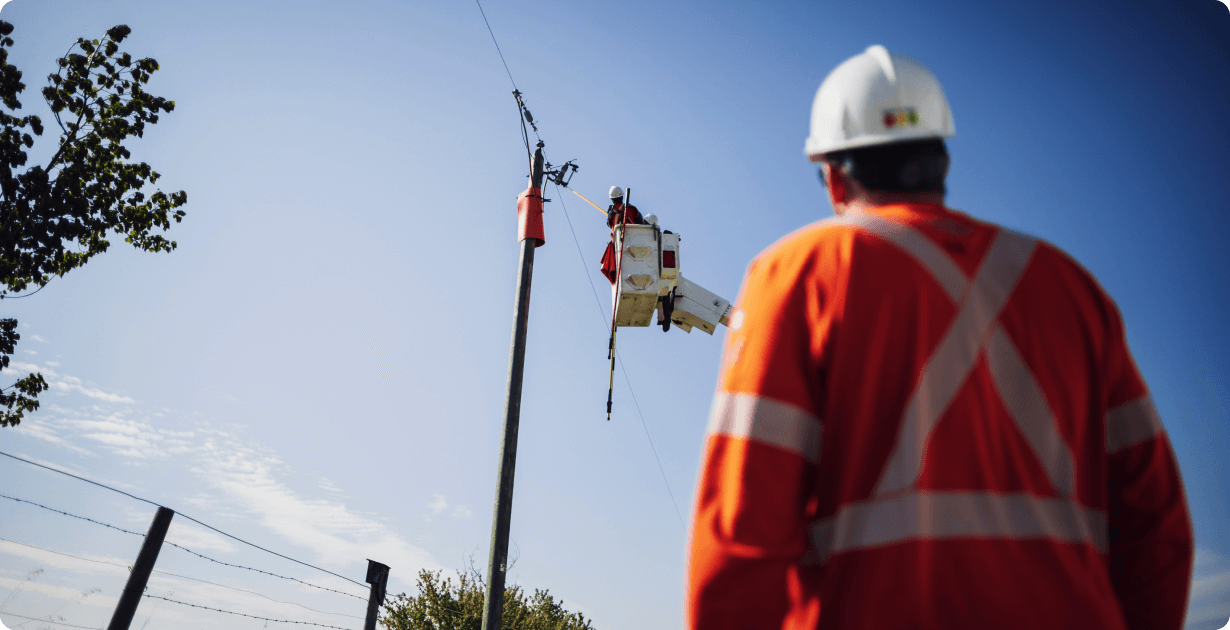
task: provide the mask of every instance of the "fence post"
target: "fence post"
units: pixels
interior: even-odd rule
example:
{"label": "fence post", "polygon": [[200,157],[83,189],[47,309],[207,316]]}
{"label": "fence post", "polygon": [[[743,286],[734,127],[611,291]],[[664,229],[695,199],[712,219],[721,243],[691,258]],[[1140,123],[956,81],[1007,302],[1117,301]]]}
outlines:
{"label": "fence post", "polygon": [[173,510],[160,506],[155,515],[109,624],[107,630],[128,630],[146,587],[148,579],[154,567],[156,560],[174,514]]}
{"label": "fence post", "polygon": [[375,630],[378,616],[379,606],[384,602],[388,576],[390,567],[381,563],[368,559],[369,563],[366,580],[371,586],[364,630]]}

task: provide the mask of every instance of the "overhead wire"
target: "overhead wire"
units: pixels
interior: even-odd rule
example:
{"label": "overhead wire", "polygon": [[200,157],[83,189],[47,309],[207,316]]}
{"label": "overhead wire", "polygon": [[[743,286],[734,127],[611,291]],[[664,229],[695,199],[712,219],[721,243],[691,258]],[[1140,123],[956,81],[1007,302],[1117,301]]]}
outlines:
{"label": "overhead wire", "polygon": [[496,39],[495,36],[479,0],[475,0],[478,7],[490,34],[497,51],[515,91],[518,89],[513,78]]}
{"label": "overhead wire", "polygon": [[[176,512],[179,515],[186,519],[222,535],[247,545],[265,552],[313,569],[329,574],[342,579],[346,581],[364,588],[368,587],[367,585],[333,572],[290,557],[270,550],[255,544],[239,538],[233,535],[217,529],[185,514]],[[324,587],[316,587],[319,588],[326,588]],[[186,549],[184,551],[190,551]],[[204,558],[206,556],[200,556]]]}
{"label": "overhead wire", "polygon": [[[637,400],[623,361],[616,350],[616,356],[630,393],[656,462],[671,500],[672,505],[681,525],[686,531],[686,525],[682,517],[663,467]],[[578,253],[583,273],[590,284],[601,321],[605,324],[605,314],[593,280],[590,273],[586,269],[584,256],[564,202],[562,193],[560,193],[558,184],[556,184],[557,193]],[[595,205],[587,199],[591,205]]]}
{"label": "overhead wire", "polygon": [[[320,614],[343,616],[359,619],[364,617],[349,614],[318,610],[295,602],[277,600],[255,591],[247,590],[210,581],[161,570],[154,568],[153,572],[176,578],[203,583],[231,590],[255,595],[276,603],[298,606],[306,610]],[[53,554],[72,558],[83,561],[114,566],[121,568],[128,569],[128,565],[107,561],[88,558],[45,548],[0,537],[1,541],[34,549]]]}
{"label": "overhead wire", "polygon": [[[506,61],[499,46],[496,38],[479,0],[475,1],[479,9],[507,75],[514,89],[513,94],[517,101],[518,113],[522,130],[523,140],[527,153],[527,157],[531,173],[533,169],[533,159],[528,138],[528,130],[526,126],[528,113],[521,98],[521,94],[517,86]],[[538,141],[542,142],[535,125],[531,121],[530,126],[533,130]]]}
{"label": "overhead wire", "polygon": [[53,508],[34,502],[18,498],[0,494],[0,498],[8,499],[14,501],[31,505],[67,516],[86,521],[128,534],[144,537],[144,534],[128,530],[92,519],[87,517],[77,515]]}
{"label": "overhead wire", "polygon": [[269,622],[293,624],[313,626],[333,629],[338,630],[351,630],[342,627],[310,622],[276,619],[253,615],[185,602],[155,595],[146,594],[142,597],[157,599],[186,606],[239,616],[246,617]]}
{"label": "overhead wire", "polygon": [[[523,103],[520,92],[515,83],[492,29],[479,0],[476,1],[502,63],[514,88],[514,95],[517,101],[524,141],[530,163],[531,173],[533,169],[533,159],[531,155],[526,127],[528,115]],[[666,487],[676,514],[682,526],[686,529],[685,525],[662,466],[645,421],[635,397],[630,380],[623,362],[616,350],[615,357],[619,363],[632,396],[640,419]],[[563,196],[561,193],[557,195],[560,199],[580,257],[584,269],[584,257],[569,216],[562,200]],[[602,318],[605,320],[605,315],[601,315],[602,307],[592,280],[587,272],[586,276],[589,281]],[[602,209],[576,191],[564,186],[576,194],[602,213]],[[534,129],[535,135],[541,146],[542,142],[535,125],[531,122],[530,126]],[[559,193],[559,183],[555,184]]]}
{"label": "overhead wire", "polygon": [[318,589],[358,599],[365,601],[367,598],[304,581],[296,578],[285,576],[254,568],[230,563],[215,559],[179,545],[165,540],[164,544],[174,547],[205,560],[225,566],[246,570],[278,578],[295,582]]}
{"label": "overhead wire", "polygon": [[[170,541],[164,541],[165,545],[171,546],[208,561],[229,567],[247,570],[295,582],[318,589],[344,595],[365,601],[368,598],[341,591],[302,580],[242,565],[234,564],[215,559]],[[63,515],[83,520],[129,534],[141,537],[146,535],[124,529],[86,517],[70,513],[26,500],[0,494],[0,498],[8,499],[28,504]]]}
{"label": "overhead wire", "polygon": [[31,617],[5,611],[3,614],[32,621],[36,621],[74,628],[79,628],[87,630],[99,630],[99,628],[94,627],[71,624],[64,622],[41,618]]}
{"label": "overhead wire", "polygon": [[[218,529],[181,512],[176,511],[177,515],[226,537],[254,548],[290,561],[342,579],[366,589],[367,585],[333,572],[265,548]],[[157,507],[166,507],[155,502],[92,480],[1,451],[0,455],[82,481]],[[239,567],[272,575],[274,574],[247,567]],[[312,584],[283,576],[276,576],[301,582],[305,584]],[[214,560],[200,554],[195,554],[204,558]],[[316,586],[326,590],[334,590],[323,587]],[[219,561],[213,560],[221,564],[229,564]]]}

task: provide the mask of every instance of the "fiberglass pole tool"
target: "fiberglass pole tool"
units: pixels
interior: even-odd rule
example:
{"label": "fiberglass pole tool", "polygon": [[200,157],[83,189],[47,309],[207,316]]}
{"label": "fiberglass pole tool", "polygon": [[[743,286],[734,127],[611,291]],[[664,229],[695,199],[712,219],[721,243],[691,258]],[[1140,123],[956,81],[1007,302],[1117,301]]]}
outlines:
{"label": "fiberglass pole tool", "polygon": [[618,295],[621,289],[623,254],[623,227],[626,223],[630,201],[630,186],[624,193],[623,207],[618,227],[612,226],[616,231],[612,233],[612,238],[619,249],[617,256],[617,265],[616,284],[611,316],[611,329],[608,354],[610,362],[610,368],[608,388],[608,397],[606,405],[607,421],[610,421],[613,397],[613,381],[616,357],[615,351],[617,330],[616,319],[619,304]]}

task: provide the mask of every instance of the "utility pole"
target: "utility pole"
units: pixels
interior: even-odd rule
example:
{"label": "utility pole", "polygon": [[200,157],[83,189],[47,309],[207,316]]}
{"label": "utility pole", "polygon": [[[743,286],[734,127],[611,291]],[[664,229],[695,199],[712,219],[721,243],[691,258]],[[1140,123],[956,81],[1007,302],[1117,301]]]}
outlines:
{"label": "utility pole", "polygon": [[363,630],[375,630],[378,616],[379,607],[385,600],[387,581],[390,567],[381,563],[368,559],[369,564],[366,579],[371,586],[367,611]]}
{"label": "utility pole", "polygon": [[529,188],[518,197],[520,253],[520,270],[518,278],[506,400],[498,478],[498,485],[492,529],[482,630],[499,630],[501,624],[516,455],[532,276],[535,248],[545,243],[542,220],[543,202],[541,190],[544,162],[542,150],[544,143],[539,141],[532,160]]}
{"label": "utility pole", "polygon": [[128,630],[146,587],[148,579],[154,567],[156,560],[174,514],[172,510],[160,506],[155,515],[109,624],[107,630]]}

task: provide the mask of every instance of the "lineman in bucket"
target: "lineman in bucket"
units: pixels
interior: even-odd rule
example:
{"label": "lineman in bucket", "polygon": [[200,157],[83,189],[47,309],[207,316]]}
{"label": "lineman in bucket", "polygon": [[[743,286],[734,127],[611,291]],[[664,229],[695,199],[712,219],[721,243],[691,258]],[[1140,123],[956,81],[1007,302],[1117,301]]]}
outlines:
{"label": "lineman in bucket", "polygon": [[911,58],[874,46],[838,66],[819,86],[805,152],[818,166],[836,216],[800,229],[764,251],[750,266],[728,333],[700,476],[690,544],[687,612],[690,628],[1031,629],[1181,629],[1192,569],[1193,535],[1177,463],[1154,405],[1129,352],[1118,309],[1087,271],[1049,243],[968,216],[943,206],[948,159],[944,139],[955,135],[948,103],[934,75]]}

